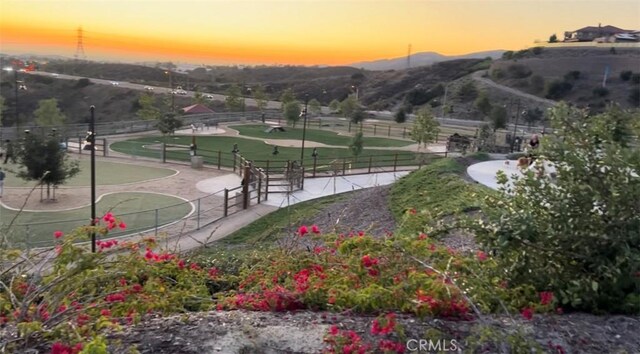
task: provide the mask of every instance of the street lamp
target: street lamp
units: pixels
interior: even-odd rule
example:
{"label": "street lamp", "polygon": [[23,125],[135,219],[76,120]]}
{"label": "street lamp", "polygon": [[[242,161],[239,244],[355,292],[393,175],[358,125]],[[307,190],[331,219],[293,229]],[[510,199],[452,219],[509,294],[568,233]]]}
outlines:
{"label": "street lamp", "polygon": [[301,117],[303,116],[304,117],[303,126],[303,135],[302,140],[301,155],[300,162],[301,166],[304,166],[303,162],[304,158],[304,148],[306,137],[306,126],[307,118],[308,98],[308,94],[305,94],[305,106],[302,112],[301,113]]}
{"label": "street lamp", "polygon": [[175,100],[175,93],[173,89],[172,76],[172,72],[169,70],[168,70],[164,72],[164,73],[169,76],[169,92],[171,96],[171,107],[172,111],[175,111],[174,98]]}
{"label": "street lamp", "polygon": [[[95,158],[95,139],[96,135],[95,130],[95,107],[93,104],[90,108],[91,117],[90,119],[89,130],[90,134],[89,135],[91,147],[90,172],[91,170],[91,226],[95,226],[96,222],[96,201]],[[96,251],[96,238],[95,229],[92,228],[91,235],[91,249],[94,254]]]}

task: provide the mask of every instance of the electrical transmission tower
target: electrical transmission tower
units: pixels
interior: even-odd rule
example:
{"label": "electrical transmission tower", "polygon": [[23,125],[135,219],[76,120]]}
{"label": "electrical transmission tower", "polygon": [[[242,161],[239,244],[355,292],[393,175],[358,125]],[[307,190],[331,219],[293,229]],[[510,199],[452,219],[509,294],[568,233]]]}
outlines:
{"label": "electrical transmission tower", "polygon": [[411,68],[410,67],[411,50],[411,44],[408,45],[407,63],[407,69]]}
{"label": "electrical transmission tower", "polygon": [[83,42],[83,32],[82,27],[78,27],[77,32],[77,44],[76,51],[74,57],[77,60],[86,60],[86,56],[84,51]]}

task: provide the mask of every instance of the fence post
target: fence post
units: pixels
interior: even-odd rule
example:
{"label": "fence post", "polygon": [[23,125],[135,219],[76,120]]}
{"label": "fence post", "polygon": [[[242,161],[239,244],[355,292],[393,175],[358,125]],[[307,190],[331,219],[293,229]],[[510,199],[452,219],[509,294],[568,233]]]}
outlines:
{"label": "fence post", "polygon": [[223,212],[224,217],[227,217],[228,215],[228,196],[229,192],[227,188],[225,188],[224,193],[224,214]]}
{"label": "fence post", "polygon": [[101,139],[103,140],[103,155],[104,157],[108,156],[108,146],[107,139],[105,138]]}
{"label": "fence post", "polygon": [[349,122],[348,125],[348,132],[351,132],[351,122]]}
{"label": "fence post", "polygon": [[265,188],[265,193],[264,200],[266,201],[268,200],[269,188],[269,176],[268,169],[266,175]]}
{"label": "fence post", "polygon": [[394,172],[396,171],[397,165],[398,155],[396,152],[394,160]]}
{"label": "fence post", "polygon": [[371,173],[372,160],[372,156],[369,157],[368,173]]}
{"label": "fence post", "polygon": [[406,132],[406,127],[403,127],[403,133],[402,137],[405,138]]}
{"label": "fence post", "polygon": [[322,126],[321,123],[321,119],[318,119],[318,127],[320,130]]}
{"label": "fence post", "polygon": [[391,127],[389,124],[388,129],[388,137],[390,137],[391,131]]}
{"label": "fence post", "polygon": [[377,125],[375,123],[374,125],[374,136],[376,136],[377,129]]}
{"label": "fence post", "polygon": [[79,137],[78,138],[79,154],[82,154],[82,139],[83,138]]}
{"label": "fence post", "polygon": [[218,154],[217,168],[220,170],[221,168],[221,152],[219,149]]}
{"label": "fence post", "polygon": [[243,209],[247,209],[249,206],[249,187],[251,176],[250,166],[246,165],[244,167],[244,178],[245,182],[242,189],[243,193]]}
{"label": "fence post", "polygon": [[161,143],[161,153],[162,163],[166,163],[166,143],[162,142],[164,143]]}
{"label": "fence post", "polygon": [[303,167],[301,167],[301,174],[300,189],[304,189],[304,182],[305,172],[305,168]]}
{"label": "fence post", "polygon": [[197,201],[197,230],[201,229],[200,228],[200,221],[201,203],[201,198],[198,198]]}
{"label": "fence post", "polygon": [[158,209],[155,209],[155,236],[157,236],[158,232],[158,224],[159,222]]}
{"label": "fence post", "polygon": [[258,186],[257,191],[258,189],[257,199],[257,203],[260,204],[261,202],[261,197],[262,179],[262,174],[258,174]]}
{"label": "fence post", "polygon": [[346,167],[346,158],[344,158],[343,161],[343,169],[342,173],[343,177],[345,175]]}

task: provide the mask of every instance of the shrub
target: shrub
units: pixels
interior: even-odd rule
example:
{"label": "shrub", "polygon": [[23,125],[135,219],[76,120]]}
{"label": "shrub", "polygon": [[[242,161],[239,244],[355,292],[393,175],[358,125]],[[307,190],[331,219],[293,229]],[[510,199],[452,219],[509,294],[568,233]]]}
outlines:
{"label": "shrub", "polygon": [[526,65],[518,64],[513,64],[508,66],[507,70],[509,74],[510,77],[519,79],[521,78],[525,78],[531,75],[531,71]]}
{"label": "shrub", "polygon": [[538,165],[538,172],[529,172],[508,186],[506,175],[501,173],[502,193],[499,197],[489,196],[485,211],[487,219],[476,225],[476,236],[485,246],[496,251],[497,260],[511,285],[531,285],[537,289],[556,293],[563,305],[577,310],[640,313],[640,241],[638,234],[640,227],[640,215],[637,202],[640,198],[640,178],[633,174],[640,171],[640,157],[629,144],[634,114],[614,108],[606,113],[592,116],[562,104],[550,111],[551,122],[559,134],[543,139],[539,154],[549,161],[553,161],[557,172],[553,182],[548,177],[540,176],[542,166]]}
{"label": "shrub", "polygon": [[640,106],[640,88],[638,87],[634,87],[636,88],[632,88],[630,92],[628,97],[628,101],[635,107],[636,107]]}
{"label": "shrub", "polygon": [[395,122],[400,123],[404,123],[406,120],[406,114],[404,110],[405,109],[400,108],[396,114],[395,113],[394,118]]}
{"label": "shrub", "polygon": [[92,84],[90,80],[87,78],[80,78],[82,79],[78,79],[76,83],[75,88],[82,88],[88,86]]}
{"label": "shrub", "polygon": [[633,72],[629,70],[625,70],[620,73],[620,79],[623,81],[628,81],[631,79]]}
{"label": "shrub", "polygon": [[497,68],[496,68],[491,71],[491,77],[495,79],[500,79],[504,78],[505,74],[504,73],[501,69]]}
{"label": "shrub", "polygon": [[631,82],[634,84],[640,84],[640,73],[633,73],[631,77]]}
{"label": "shrub", "polygon": [[474,82],[474,81],[471,80],[466,82],[462,85],[458,91],[458,95],[461,99],[466,100],[473,100],[477,97],[478,93],[478,91]]}
{"label": "shrub", "polygon": [[531,48],[531,52],[535,55],[538,55],[542,53],[544,49],[543,47],[538,46],[536,47]]}
{"label": "shrub", "polygon": [[593,91],[592,90],[594,96],[602,97],[606,97],[609,93],[609,91],[606,87],[602,87],[601,86],[594,88]]}
{"label": "shrub", "polygon": [[534,75],[530,77],[530,81],[531,89],[535,92],[542,92],[544,89],[545,85],[545,81],[543,77],[539,75]]}
{"label": "shrub", "polygon": [[507,60],[509,60],[513,58],[514,51],[507,51],[502,54],[502,59]]}
{"label": "shrub", "polygon": [[562,98],[570,92],[573,87],[573,85],[565,81],[555,80],[548,85],[547,90],[545,97],[549,99],[558,99]]}
{"label": "shrub", "polygon": [[581,75],[581,72],[576,70],[572,71],[570,71],[565,74],[564,77],[565,81],[576,80],[580,79]]}

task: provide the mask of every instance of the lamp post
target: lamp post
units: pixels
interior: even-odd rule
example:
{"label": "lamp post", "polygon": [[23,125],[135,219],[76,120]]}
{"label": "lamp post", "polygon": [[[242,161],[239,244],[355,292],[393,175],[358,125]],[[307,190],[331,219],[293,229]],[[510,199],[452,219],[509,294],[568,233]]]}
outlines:
{"label": "lamp post", "polygon": [[[95,226],[96,222],[96,192],[95,169],[95,135],[96,137],[95,128],[95,107],[93,104],[90,108],[90,113],[91,113],[89,129],[91,146],[91,157],[90,161],[91,179],[91,226]],[[91,249],[94,254],[96,251],[96,236],[95,231],[96,230],[92,229],[91,234]]]}
{"label": "lamp post", "polygon": [[305,106],[302,112],[301,111],[301,116],[303,113],[303,135],[302,139],[301,156],[300,160],[301,164],[301,166],[304,166],[303,162],[304,158],[304,148],[306,137],[306,126],[307,118],[308,98],[308,94],[305,94]]}
{"label": "lamp post", "polygon": [[[511,147],[511,152],[513,152],[515,147],[515,140],[517,132],[517,128],[520,115],[520,100],[517,100],[517,108],[515,120],[514,124],[514,128]],[[528,114],[527,113],[525,110],[521,113],[524,115]]]}
{"label": "lamp post", "polygon": [[164,72],[164,73],[169,76],[169,92],[171,96],[171,110],[174,111],[175,109],[174,101],[175,95],[173,88],[172,77],[172,72],[169,70],[168,70]]}

